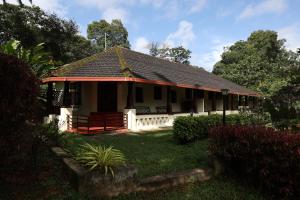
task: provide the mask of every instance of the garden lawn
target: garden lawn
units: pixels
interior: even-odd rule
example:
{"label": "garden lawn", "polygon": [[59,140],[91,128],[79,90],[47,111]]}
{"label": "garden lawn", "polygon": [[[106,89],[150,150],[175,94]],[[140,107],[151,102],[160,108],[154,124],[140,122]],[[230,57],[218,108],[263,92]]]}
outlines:
{"label": "garden lawn", "polygon": [[76,152],[80,146],[86,142],[100,145],[111,146],[122,151],[127,159],[127,163],[132,164],[138,168],[138,177],[145,177],[187,170],[195,168],[208,168],[208,162],[207,164],[208,157],[207,153],[208,145],[208,139],[199,141],[186,145],[178,145],[173,138],[172,131],[164,131],[162,132],[156,132],[140,134],[107,135],[84,136],[80,135],[68,134],[64,136],[65,143],[64,147],[72,153]]}

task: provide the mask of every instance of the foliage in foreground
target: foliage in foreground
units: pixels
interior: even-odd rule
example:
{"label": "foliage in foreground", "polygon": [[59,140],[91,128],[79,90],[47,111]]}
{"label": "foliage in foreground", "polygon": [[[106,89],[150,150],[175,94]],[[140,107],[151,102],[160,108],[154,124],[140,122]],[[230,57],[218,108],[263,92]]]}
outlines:
{"label": "foliage in foreground", "polygon": [[33,74],[28,65],[16,58],[16,57],[0,53],[0,86],[0,114],[1,112],[0,119],[1,135],[3,134],[7,135],[11,134],[16,131],[21,129],[26,121],[30,121],[34,118],[34,114],[36,110],[37,97],[39,92],[38,85],[38,81],[35,75]]}
{"label": "foliage in foreground", "polygon": [[0,52],[7,54],[16,56],[19,59],[23,61],[30,66],[33,71],[36,75],[38,77],[42,77],[40,76],[44,75],[51,70],[55,69],[54,66],[53,62],[50,57],[50,54],[44,51],[44,43],[41,43],[35,46],[31,49],[25,49],[22,45],[20,41],[16,40],[10,40],[10,41],[0,46]]}
{"label": "foliage in foreground", "polygon": [[35,131],[37,136],[40,137],[41,137],[42,140],[50,143],[54,143],[57,145],[59,145],[62,141],[62,139],[63,133],[60,133],[58,127],[58,119],[47,124],[40,124],[36,125]]}
{"label": "foliage in foreground", "polygon": [[87,143],[83,145],[80,146],[83,148],[81,148],[76,156],[76,160],[77,160],[83,164],[91,170],[100,170],[104,169],[105,173],[106,176],[108,171],[108,169],[113,177],[114,177],[114,168],[119,167],[117,166],[125,165],[126,160],[124,154],[119,150],[115,149],[111,146],[107,148],[104,146],[98,145],[100,146],[92,145]]}
{"label": "foliage in foreground", "polygon": [[211,155],[221,161],[228,173],[244,179],[268,192],[276,198],[288,197],[289,198],[298,198],[300,194],[300,134],[289,134],[282,132],[277,132],[273,129],[269,128],[250,126],[219,126],[211,129],[209,134],[212,142],[209,148]]}

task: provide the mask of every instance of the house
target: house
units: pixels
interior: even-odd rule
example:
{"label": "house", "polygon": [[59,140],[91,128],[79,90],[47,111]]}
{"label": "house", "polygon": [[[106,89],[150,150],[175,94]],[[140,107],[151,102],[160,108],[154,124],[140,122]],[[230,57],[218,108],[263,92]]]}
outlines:
{"label": "house", "polygon": [[81,131],[80,129],[90,132],[102,130],[121,129],[127,129],[132,131],[147,130],[171,126],[175,118],[179,116],[195,115],[205,115],[223,112],[223,103],[221,89],[229,89],[226,104],[227,113],[237,113],[239,105],[252,107],[257,105],[258,93],[248,89],[208,72],[201,68],[169,61],[119,47],[114,47],[105,51],[63,66],[53,72],[47,77],[42,80],[48,87],[47,95],[49,116],[48,121],[54,118],[59,118],[59,126],[62,131],[69,130]]}

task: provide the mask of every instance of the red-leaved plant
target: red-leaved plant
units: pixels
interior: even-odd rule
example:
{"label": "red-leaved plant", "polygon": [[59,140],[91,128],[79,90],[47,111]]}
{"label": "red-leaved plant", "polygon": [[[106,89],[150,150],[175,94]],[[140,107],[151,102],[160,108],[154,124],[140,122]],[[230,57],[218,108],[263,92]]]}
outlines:
{"label": "red-leaved plant", "polygon": [[209,149],[211,155],[218,159],[223,163],[227,173],[237,176],[244,180],[247,180],[264,190],[269,192],[269,194],[276,198],[288,197],[289,198],[298,198],[300,195],[300,134],[289,134],[285,132],[279,132],[269,128],[254,126],[217,126],[209,130],[209,135],[211,139],[211,143]]}

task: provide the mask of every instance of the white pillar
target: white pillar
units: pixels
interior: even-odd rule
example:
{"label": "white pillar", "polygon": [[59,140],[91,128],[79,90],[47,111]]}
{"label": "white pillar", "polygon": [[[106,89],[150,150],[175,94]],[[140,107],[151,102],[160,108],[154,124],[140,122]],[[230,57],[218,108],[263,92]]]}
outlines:
{"label": "white pillar", "polygon": [[124,114],[128,115],[127,116],[127,129],[133,131],[137,129],[136,124],[136,109],[124,109]]}
{"label": "white pillar", "polygon": [[74,109],[71,107],[69,108],[60,108],[60,116],[57,118],[59,119],[58,123],[58,127],[60,131],[67,131],[68,127],[68,125],[67,116],[68,116],[72,117]]}

